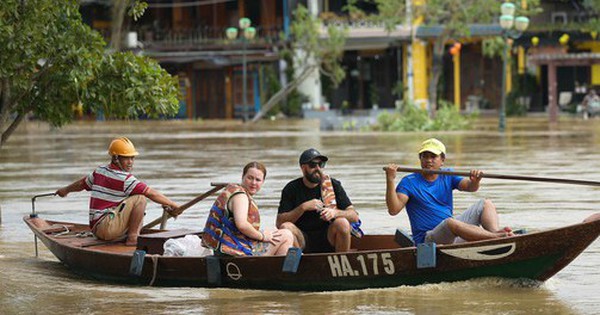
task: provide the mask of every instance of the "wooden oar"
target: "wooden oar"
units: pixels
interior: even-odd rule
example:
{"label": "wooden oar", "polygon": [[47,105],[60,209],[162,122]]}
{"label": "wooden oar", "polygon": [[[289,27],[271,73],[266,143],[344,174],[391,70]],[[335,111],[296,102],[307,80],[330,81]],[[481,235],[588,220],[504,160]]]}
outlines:
{"label": "wooden oar", "polygon": [[[227,183],[211,183],[211,186],[215,187],[208,191],[188,202],[180,207],[179,210],[182,212],[189,208],[200,201],[210,196],[214,193],[220,190],[229,184]],[[167,211],[163,211],[163,215],[142,227],[144,229],[148,229],[153,227],[160,223],[161,223],[161,229],[164,229],[166,225],[166,220],[171,217],[172,217]]]}
{"label": "wooden oar", "polygon": [[[593,186],[600,186],[600,182],[583,180],[563,179],[558,178],[536,177],[529,176],[509,175],[490,174],[484,172],[481,177],[490,178],[501,179],[516,180],[559,183],[568,184],[584,185]],[[399,167],[398,166],[397,171],[404,172],[416,173],[429,174],[435,174],[456,175],[460,176],[469,177],[471,172],[458,172],[443,170],[433,170],[413,168]]]}

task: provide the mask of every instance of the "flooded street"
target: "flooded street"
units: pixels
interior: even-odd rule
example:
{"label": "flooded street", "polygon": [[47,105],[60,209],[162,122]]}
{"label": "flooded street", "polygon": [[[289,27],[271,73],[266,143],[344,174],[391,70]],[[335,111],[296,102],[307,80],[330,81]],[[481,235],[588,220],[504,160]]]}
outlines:
{"label": "flooded street", "polygon": [[[286,182],[301,176],[297,158],[303,150],[313,146],[330,158],[325,171],[341,181],[361,217],[365,234],[392,234],[396,228],[410,229],[406,212],[391,218],[387,213],[384,196],[385,179],[382,167],[390,162],[409,167],[418,167],[417,149],[424,139],[434,136],[445,142],[448,152],[445,166],[461,171],[477,168],[488,173],[600,181],[600,120],[583,121],[564,119],[556,130],[549,130],[545,118],[510,119],[506,135],[496,132],[496,121],[483,119],[477,123],[477,131],[441,133],[380,133],[320,132],[316,121],[266,122],[257,126],[243,126],[238,123],[201,121],[135,122],[82,122],[57,130],[31,122],[18,130],[0,152],[0,314],[197,314],[206,313],[365,314],[597,314],[600,307],[600,241],[596,241],[572,263],[544,284],[532,287],[515,281],[488,279],[407,287],[341,292],[303,293],[268,291],[191,288],[163,288],[117,285],[96,282],[71,273],[40,243],[40,258],[34,258],[33,235],[21,219],[31,211],[31,196],[49,193],[87,174],[97,166],[108,162],[107,147],[113,136],[128,136],[141,154],[135,160],[134,175],[181,205],[210,189],[210,182],[239,182],[243,165],[252,160],[262,161],[267,167],[268,175],[262,190],[256,195],[264,228],[274,226],[280,193]],[[501,225],[533,230],[557,227],[580,222],[589,215],[600,211],[599,187],[483,178],[481,189],[475,193],[455,192],[455,209],[459,212],[481,197],[491,198],[499,209]],[[67,198],[51,197],[37,199],[36,210],[44,218],[86,223],[89,192],[71,193]],[[202,228],[213,198],[208,198],[189,209],[175,221],[169,221],[169,228]],[[145,223],[161,215],[159,206],[149,202]]]}

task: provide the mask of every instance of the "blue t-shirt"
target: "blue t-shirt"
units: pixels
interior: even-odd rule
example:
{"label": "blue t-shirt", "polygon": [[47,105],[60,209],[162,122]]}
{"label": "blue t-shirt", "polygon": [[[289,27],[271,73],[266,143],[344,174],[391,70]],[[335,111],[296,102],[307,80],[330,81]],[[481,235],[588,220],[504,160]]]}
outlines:
{"label": "blue t-shirt", "polygon": [[396,192],[404,194],[409,197],[406,207],[411,226],[413,238],[416,244],[423,243],[425,238],[425,233],[434,228],[445,219],[453,216],[453,190],[458,188],[459,184],[463,177],[446,175],[440,174],[434,182],[429,182],[419,173],[414,173],[404,177],[396,187]]}

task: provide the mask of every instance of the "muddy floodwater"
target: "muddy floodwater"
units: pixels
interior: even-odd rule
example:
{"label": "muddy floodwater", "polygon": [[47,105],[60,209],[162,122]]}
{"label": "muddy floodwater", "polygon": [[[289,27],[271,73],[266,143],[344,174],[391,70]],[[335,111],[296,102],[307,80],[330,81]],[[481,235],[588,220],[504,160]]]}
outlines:
{"label": "muddy floodwater", "polygon": [[[133,171],[138,178],[182,205],[210,188],[210,182],[239,182],[243,165],[252,160],[262,161],[269,168],[266,182],[257,197],[264,227],[273,227],[281,190],[287,182],[300,176],[298,157],[305,148],[314,147],[330,157],[325,171],[341,181],[361,217],[365,234],[393,233],[397,227],[409,230],[408,218],[404,212],[393,218],[387,214],[384,197],[385,185],[383,166],[390,162],[410,167],[418,167],[417,152],[420,142],[434,135],[446,144],[448,151],[446,165],[460,172],[476,168],[488,173],[600,181],[600,120],[562,119],[556,128],[549,128],[544,118],[509,119],[506,134],[498,133],[494,119],[481,119],[471,131],[436,133],[394,133],[322,132],[315,121],[271,121],[246,127],[239,123],[202,121],[79,122],[57,130],[33,121],[21,126],[0,152],[0,314],[280,314],[598,314],[600,306],[600,241],[596,241],[572,263],[544,284],[533,285],[511,280],[489,279],[359,291],[307,293],[270,291],[191,288],[160,288],[102,283],[71,273],[40,243],[40,257],[34,258],[33,236],[21,219],[31,212],[31,196],[51,192],[85,175],[97,166],[108,162],[107,147],[112,137],[124,135],[131,139],[139,152]],[[501,225],[533,230],[557,227],[575,223],[600,210],[599,187],[483,178],[481,189],[475,193],[455,192],[455,208],[458,213],[480,198],[491,198],[498,207]],[[89,192],[72,193],[66,198],[50,197],[37,199],[36,208],[41,217],[86,223]],[[177,220],[169,222],[169,228],[202,228],[213,197],[185,211]],[[161,215],[159,205],[148,203],[146,223]]]}

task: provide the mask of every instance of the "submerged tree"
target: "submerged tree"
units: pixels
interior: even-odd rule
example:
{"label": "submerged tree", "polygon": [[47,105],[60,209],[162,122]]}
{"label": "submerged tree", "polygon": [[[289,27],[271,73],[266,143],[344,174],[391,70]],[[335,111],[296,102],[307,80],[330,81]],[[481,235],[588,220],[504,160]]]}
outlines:
{"label": "submerged tree", "polygon": [[294,12],[294,18],[290,27],[291,39],[284,39],[288,44],[282,53],[284,58],[288,60],[294,60],[294,68],[302,70],[299,74],[283,88],[272,96],[252,120],[254,122],[258,120],[274,106],[281,101],[298,87],[317,68],[321,74],[327,76],[336,87],[345,76],[345,73],[341,66],[340,62],[343,55],[343,48],[345,44],[346,29],[329,25],[327,29],[327,35],[323,38],[321,30],[322,24],[318,19],[310,14],[306,7],[299,5]]}
{"label": "submerged tree", "polygon": [[179,92],[176,79],[172,77],[155,62],[145,57],[133,55],[129,52],[110,54],[105,51],[106,44],[98,32],[94,31],[82,22],[78,9],[78,0],[63,0],[59,6],[53,0],[3,0],[0,9],[0,148],[4,144],[22,121],[29,115],[55,126],[61,126],[73,120],[74,114],[73,107],[81,104],[86,112],[102,114],[109,119],[137,118],[141,115],[152,118],[173,115],[177,113]]}

